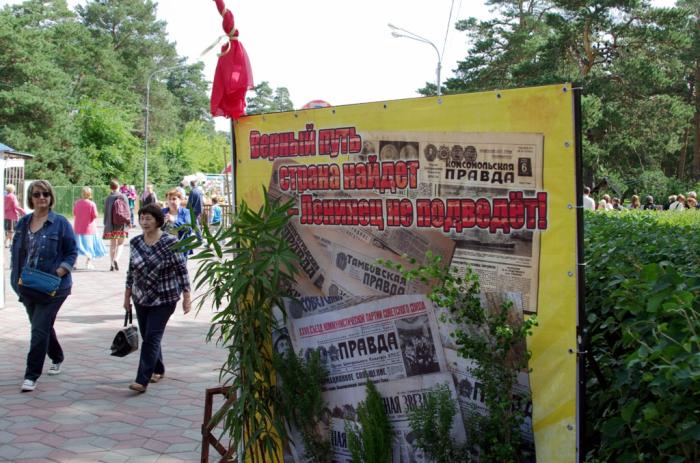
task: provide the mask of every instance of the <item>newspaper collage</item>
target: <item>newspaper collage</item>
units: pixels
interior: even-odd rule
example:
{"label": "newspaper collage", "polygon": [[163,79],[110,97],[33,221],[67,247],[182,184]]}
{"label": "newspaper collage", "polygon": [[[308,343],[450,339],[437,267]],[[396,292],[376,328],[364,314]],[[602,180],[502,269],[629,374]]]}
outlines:
{"label": "newspaper collage", "polygon": [[[368,133],[365,137],[365,151],[367,155],[378,150],[379,160],[404,159],[418,159],[420,163],[418,190],[409,191],[409,197],[418,195],[441,198],[507,198],[511,192],[522,192],[526,198],[543,189],[543,136],[539,134],[489,133],[400,133]],[[469,266],[480,276],[480,283],[490,305],[498,304],[504,298],[511,300],[518,309],[527,313],[536,313],[539,263],[539,235],[525,227],[505,233],[495,233],[475,227],[460,233],[453,232],[449,235],[456,245],[451,264],[463,270]]]}
{"label": "newspaper collage", "polygon": [[[456,346],[450,334],[455,328],[441,321],[440,312],[425,295],[431,290],[427,283],[407,282],[398,271],[380,264],[381,260],[399,262],[408,268],[424,262],[428,250],[464,273],[470,268],[480,277],[482,304],[495,310],[505,301],[512,302],[514,320],[537,312],[540,230],[546,228],[546,196],[535,199],[542,190],[543,135],[525,133],[363,132],[362,153],[354,161],[417,161],[415,187],[386,191],[312,191],[313,199],[335,198],[394,199],[411,201],[414,215],[410,226],[310,225],[298,216],[293,217],[284,235],[300,258],[299,274],[292,292],[297,297],[286,302],[287,322],[274,336],[275,350],[292,349],[305,355],[317,350],[330,373],[323,389],[331,414],[331,436],[336,461],[350,461],[344,434],[344,421],[353,419],[357,404],[364,399],[364,384],[368,378],[377,384],[395,428],[394,462],[424,461],[414,447],[405,411],[410,404],[420,404],[424,394],[438,384],[447,383],[459,405],[453,436],[460,441],[467,439],[463,419],[474,413],[486,414],[481,388],[472,375],[473,364],[457,355]],[[295,161],[276,159],[269,188],[270,196],[298,201],[302,192],[280,187],[279,167],[295,165]],[[527,416],[532,416],[528,373],[520,374],[516,393]],[[532,424],[529,418],[521,432],[534,454]],[[287,461],[304,461],[301,450],[285,457]],[[460,210],[449,208],[458,202]],[[451,212],[453,221],[446,220]]]}

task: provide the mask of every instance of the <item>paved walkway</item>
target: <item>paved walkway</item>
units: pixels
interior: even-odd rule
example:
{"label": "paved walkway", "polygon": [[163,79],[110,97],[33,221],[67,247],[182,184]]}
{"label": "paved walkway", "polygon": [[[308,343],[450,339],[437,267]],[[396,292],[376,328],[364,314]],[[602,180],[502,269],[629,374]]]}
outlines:
{"label": "paved walkway", "polygon": [[[135,377],[138,361],[138,352],[123,358],[110,357],[109,350],[112,338],[123,322],[123,288],[129,248],[125,247],[120,263],[121,272],[110,272],[108,258],[97,260],[95,270],[77,270],[74,274],[73,292],[59,312],[55,327],[66,356],[61,375],[47,376],[48,358],[35,392],[20,393],[29,341],[29,324],[23,307],[7,284],[7,304],[0,314],[0,461],[19,462],[94,462],[137,463],[199,461],[205,388],[218,386],[218,368],[225,358],[225,351],[205,342],[211,313],[205,311],[183,315],[180,304],[169,323],[163,341],[163,352],[167,376],[159,383],[150,385],[146,394],[138,394],[126,389]],[[194,265],[190,264],[192,276]]]}

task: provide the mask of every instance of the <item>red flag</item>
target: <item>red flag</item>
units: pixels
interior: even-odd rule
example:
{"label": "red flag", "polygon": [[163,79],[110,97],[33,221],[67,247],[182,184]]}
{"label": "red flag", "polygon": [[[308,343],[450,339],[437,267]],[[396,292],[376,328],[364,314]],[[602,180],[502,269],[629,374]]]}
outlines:
{"label": "red flag", "polygon": [[245,98],[247,90],[253,88],[253,82],[252,71],[246,51],[238,39],[239,32],[235,27],[232,11],[227,9],[223,0],[215,0],[217,8],[223,18],[223,28],[229,40],[222,47],[219,57],[213,83],[210,107],[212,116],[223,116],[238,119],[244,112],[246,103]]}

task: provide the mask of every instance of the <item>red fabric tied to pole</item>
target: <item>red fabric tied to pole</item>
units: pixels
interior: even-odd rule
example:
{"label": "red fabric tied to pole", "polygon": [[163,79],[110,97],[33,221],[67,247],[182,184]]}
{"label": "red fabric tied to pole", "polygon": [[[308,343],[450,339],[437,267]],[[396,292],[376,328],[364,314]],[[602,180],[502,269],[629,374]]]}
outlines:
{"label": "red fabric tied to pole", "polygon": [[245,98],[247,90],[253,88],[253,78],[250,63],[245,49],[238,39],[238,31],[234,25],[233,13],[227,9],[223,0],[215,0],[216,6],[223,19],[223,28],[228,38],[227,43],[222,46],[215,73],[212,89],[210,108],[212,116],[223,116],[237,119],[244,114],[246,105]]}

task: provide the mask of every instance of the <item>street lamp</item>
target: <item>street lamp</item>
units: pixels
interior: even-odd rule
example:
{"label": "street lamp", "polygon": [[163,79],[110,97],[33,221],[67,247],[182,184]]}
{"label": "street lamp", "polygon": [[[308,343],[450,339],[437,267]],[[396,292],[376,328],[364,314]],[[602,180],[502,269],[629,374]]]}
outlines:
{"label": "street lamp", "polygon": [[407,30],[401,28],[393,25],[389,23],[388,26],[392,30],[391,35],[396,38],[401,38],[399,37],[407,38],[421,42],[430,45],[435,51],[437,55],[437,66],[436,70],[437,78],[437,96],[441,96],[441,62],[442,58],[440,53],[438,49],[434,43],[425,38]]}
{"label": "street lamp", "polygon": [[159,69],[152,71],[147,80],[146,104],[145,127],[145,134],[144,139],[145,143],[144,152],[144,170],[143,191],[146,191],[148,172],[148,148],[149,126],[150,104],[150,87],[152,78],[157,74],[189,66],[186,64],[182,64],[180,65]]}

